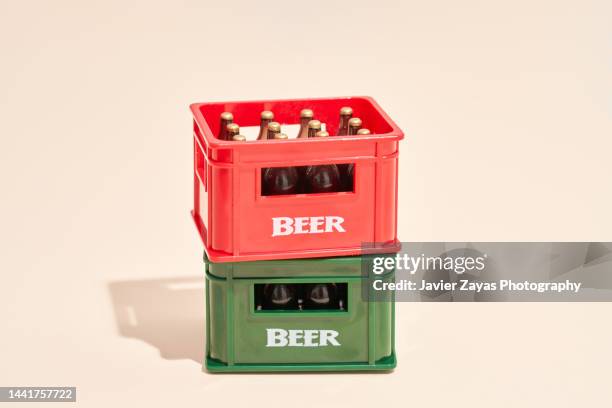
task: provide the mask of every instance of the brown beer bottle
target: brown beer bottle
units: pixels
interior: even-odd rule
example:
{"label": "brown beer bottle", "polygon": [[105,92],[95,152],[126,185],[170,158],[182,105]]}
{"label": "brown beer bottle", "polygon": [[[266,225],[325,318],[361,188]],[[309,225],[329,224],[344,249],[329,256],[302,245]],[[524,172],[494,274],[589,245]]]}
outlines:
{"label": "brown beer bottle", "polygon": [[342,107],[340,110],[340,118],[338,130],[336,134],[338,136],[348,135],[349,121],[352,118],[353,112],[352,108],[348,107]]}
{"label": "brown beer bottle", "polygon": [[[303,109],[300,114],[300,131],[297,138],[307,138],[314,137],[317,132],[321,130],[321,122],[317,120],[312,119],[313,114],[312,110],[308,109]],[[305,173],[308,167],[306,166],[301,166],[297,168],[300,179],[303,180],[305,176]],[[303,185],[300,185],[300,192],[304,191]]]}
{"label": "brown beer bottle", "polygon": [[268,139],[275,139],[276,135],[280,134],[281,128],[279,123],[277,122],[269,122],[267,128],[266,134]]}
{"label": "brown beer bottle", "polygon": [[351,135],[356,135],[357,133],[360,129],[362,125],[362,122],[360,118],[354,117],[356,118],[351,118],[349,121],[349,125],[348,134]]}
{"label": "brown beer bottle", "polygon": [[313,118],[313,111],[310,109],[303,109],[300,113],[300,129],[297,138],[308,138],[309,123]]}
{"label": "brown beer bottle", "polygon": [[[297,194],[299,187],[299,177],[298,170],[294,167],[272,167],[263,169],[262,184],[263,195],[278,195]],[[280,124],[273,122],[268,125],[268,134],[273,136],[275,140],[288,140],[288,135],[280,133]]]}
{"label": "brown beer bottle", "polygon": [[233,123],[233,114],[229,112],[223,112],[220,116],[220,126],[218,135],[218,139],[223,140],[230,140],[227,136],[227,125]]}
{"label": "brown beer bottle", "polygon": [[240,128],[238,124],[234,123],[229,123],[226,127],[227,140],[233,140],[233,136],[239,135],[240,131]]}
{"label": "brown beer bottle", "polygon": [[[350,163],[346,166],[346,170],[344,172],[343,179],[344,191],[353,191],[354,179],[354,163]],[[357,131],[357,135],[371,135],[371,130],[364,128],[362,128]]]}
{"label": "brown beer bottle", "polygon": [[242,142],[246,141],[246,137],[240,134],[237,134],[232,137],[232,141],[237,141]]}
{"label": "brown beer bottle", "polygon": [[[306,169],[305,176],[304,188],[307,193],[316,193],[335,192],[340,190],[341,184],[340,174],[338,168],[335,164],[322,165],[310,166]],[[315,134],[315,137],[328,137],[329,133],[325,131],[320,131]]]}
{"label": "brown beer bottle", "polygon": [[321,129],[321,122],[317,120],[310,120],[308,123],[308,137],[315,137],[316,133],[320,131]]}
{"label": "brown beer bottle", "polygon": [[[353,170],[354,164],[350,163],[348,164],[338,164],[338,168],[341,176],[342,184],[342,191],[353,191]],[[356,118],[351,118],[347,121],[348,127],[348,131],[347,135],[356,135],[360,128],[362,123],[361,119],[354,117]]]}
{"label": "brown beer bottle", "polygon": [[308,309],[326,309],[337,308],[337,298],[338,293],[336,284],[332,283],[320,283],[318,284],[311,284],[307,286],[306,307]]}
{"label": "brown beer bottle", "polygon": [[264,301],[267,309],[297,309],[297,295],[295,286],[290,284],[266,284],[264,287]]}
{"label": "brown beer bottle", "polygon": [[274,116],[273,112],[269,111],[265,110],[267,111],[262,111],[260,115],[260,129],[259,134],[257,138],[257,140],[262,140],[269,139],[267,132],[268,132],[268,127],[269,123],[271,123],[274,118]]}

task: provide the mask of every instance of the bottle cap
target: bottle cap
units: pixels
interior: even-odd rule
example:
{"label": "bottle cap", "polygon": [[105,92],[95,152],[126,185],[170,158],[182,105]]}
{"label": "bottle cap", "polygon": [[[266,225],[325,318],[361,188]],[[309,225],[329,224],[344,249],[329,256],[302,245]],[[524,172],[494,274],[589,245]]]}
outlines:
{"label": "bottle cap", "polygon": [[237,134],[232,137],[233,142],[234,141],[246,141],[246,137],[240,134]]}
{"label": "bottle cap", "polygon": [[233,120],[233,114],[229,112],[224,112],[220,114],[222,120],[230,121]]}
{"label": "bottle cap", "polygon": [[314,129],[321,129],[321,122],[318,120],[312,120],[308,122],[308,127]]}
{"label": "bottle cap", "polygon": [[288,136],[285,134],[281,133],[277,133],[274,135],[274,139],[280,139],[284,140],[288,139]]}
{"label": "bottle cap", "polygon": [[300,117],[303,118],[312,118],[313,116],[313,111],[310,109],[302,109],[300,113]]}
{"label": "bottle cap", "polygon": [[231,123],[226,126],[227,131],[231,133],[239,133],[240,128],[238,124],[232,123]]}
{"label": "bottle cap", "polygon": [[348,123],[350,127],[360,127],[362,124],[362,122],[360,118],[355,117],[355,118],[350,119]]}
{"label": "bottle cap", "polygon": [[281,128],[279,123],[277,122],[270,122],[268,125],[268,130],[272,131],[273,132],[280,132],[280,130]]}
{"label": "bottle cap", "polygon": [[261,119],[269,120],[274,119],[274,114],[273,112],[268,110],[265,110],[261,112]]}
{"label": "bottle cap", "polygon": [[371,133],[371,131],[369,129],[363,128],[357,131],[358,136],[359,135],[370,135]]}
{"label": "bottle cap", "polygon": [[349,116],[353,114],[353,111],[351,107],[342,107],[340,110],[340,115],[345,116]]}
{"label": "bottle cap", "polygon": [[317,137],[328,137],[329,135],[330,134],[326,131],[319,131],[314,135]]}

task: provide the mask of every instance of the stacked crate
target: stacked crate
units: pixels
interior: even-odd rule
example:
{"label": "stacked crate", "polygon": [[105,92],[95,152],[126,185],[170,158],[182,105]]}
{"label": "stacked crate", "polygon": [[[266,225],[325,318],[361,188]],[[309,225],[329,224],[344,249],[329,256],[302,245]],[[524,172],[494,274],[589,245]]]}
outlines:
{"label": "stacked crate", "polygon": [[[396,233],[397,201],[398,143],[403,137],[402,132],[370,97],[211,103],[198,103],[191,106],[194,119],[194,206],[192,214],[205,247],[207,315],[206,328],[206,366],[209,371],[294,371],[387,370],[395,366],[393,300],[370,302],[362,294],[364,244],[376,243],[376,251],[395,252],[400,248]],[[260,111],[271,110],[280,124],[296,124],[302,109],[313,109],[317,118],[332,130],[338,126],[338,111],[348,105],[373,134],[308,139],[268,140],[237,142],[217,139],[220,113],[230,111],[241,126],[258,126]],[[343,192],[267,196],[262,193],[262,168],[332,164],[354,164],[353,190]],[[309,308],[306,302],[288,309],[267,308],[265,285],[286,284],[301,292],[323,283],[333,284],[338,298],[329,308]]]}

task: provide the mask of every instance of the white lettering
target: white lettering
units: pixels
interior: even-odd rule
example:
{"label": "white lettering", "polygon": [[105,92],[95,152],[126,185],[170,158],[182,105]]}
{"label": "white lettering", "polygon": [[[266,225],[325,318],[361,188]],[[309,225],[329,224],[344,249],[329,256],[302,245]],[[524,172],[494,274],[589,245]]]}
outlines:
{"label": "white lettering", "polygon": [[266,329],[267,335],[267,340],[266,347],[312,347],[341,346],[337,339],[339,332],[332,330],[301,330],[297,329],[287,330],[276,328]]}
{"label": "white lettering", "polygon": [[320,333],[320,346],[327,346],[328,341],[331,345],[336,346],[340,346],[340,345],[336,339],[339,333],[337,331],[331,330],[321,330]]}
{"label": "white lettering", "polygon": [[294,233],[295,234],[304,234],[309,232],[308,229],[304,229],[304,227],[308,227],[309,225],[309,218],[307,217],[297,217],[296,216],[294,226],[295,224]]}
{"label": "white lettering", "polygon": [[310,227],[311,225],[310,233],[323,233],[324,231],[325,230],[319,228],[319,227],[324,225],[325,219],[325,217],[321,216],[317,216],[319,217],[311,217]]}
{"label": "white lettering", "polygon": [[294,218],[288,217],[272,217],[273,226],[272,224],[273,230],[272,237],[296,234],[310,234],[338,232],[347,232],[342,225],[344,218],[339,216],[317,216],[313,217],[298,217]]}
{"label": "white lettering", "polygon": [[272,236],[289,235],[293,233],[293,229],[292,225],[293,223],[293,219],[289,217],[276,217],[272,219],[273,221],[273,232]]}
{"label": "white lettering", "polygon": [[339,232],[345,232],[344,228],[340,224],[345,220],[341,217],[335,216],[327,216],[326,218],[325,216],[326,223],[325,228],[325,232],[332,232],[334,228]]}
{"label": "white lettering", "polygon": [[287,337],[287,331],[282,329],[266,329],[267,333],[267,342],[266,347],[283,347],[287,346],[288,342]]}
{"label": "white lettering", "polygon": [[289,330],[289,342],[288,346],[292,347],[296,347],[303,346],[303,342],[299,341],[303,339],[303,331],[301,330]]}
{"label": "white lettering", "polygon": [[320,332],[317,330],[304,330],[304,347],[317,347],[318,343],[316,341]]}

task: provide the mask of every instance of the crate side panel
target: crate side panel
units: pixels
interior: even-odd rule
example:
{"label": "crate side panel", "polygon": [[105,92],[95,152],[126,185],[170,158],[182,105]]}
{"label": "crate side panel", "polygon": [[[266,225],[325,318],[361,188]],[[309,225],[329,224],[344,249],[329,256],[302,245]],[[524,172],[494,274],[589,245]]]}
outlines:
{"label": "crate side panel", "polygon": [[[251,181],[258,179],[257,172],[242,172],[240,218],[249,221],[240,227],[240,253],[261,253],[278,251],[279,247],[285,250],[312,250],[328,248],[359,247],[362,242],[371,242],[374,238],[374,224],[375,198],[371,192],[371,187],[374,183],[375,163],[363,162],[356,166],[356,189],[354,193],[317,196],[257,197],[257,190]],[[306,223],[300,230],[308,233],[299,233],[296,222]]]}
{"label": "crate side panel", "polygon": [[231,253],[233,252],[232,241],[232,221],[239,222],[239,220],[232,220],[233,206],[233,194],[232,175],[231,168],[217,168],[213,167],[211,173],[210,187],[211,195],[211,207],[209,210],[211,213],[211,223],[209,232],[212,238],[211,247],[216,250]]}
{"label": "crate side panel", "polygon": [[390,158],[377,161],[376,167],[376,178],[374,196],[376,200],[375,220],[375,231],[374,242],[385,243],[395,241],[397,236],[397,158]]}
{"label": "crate side panel", "polygon": [[227,326],[226,315],[227,311],[226,306],[227,296],[230,296],[227,292],[227,284],[225,280],[209,279],[207,276],[208,285],[207,304],[209,308],[208,313],[209,320],[207,324],[209,328],[208,332],[207,345],[211,357],[223,361],[227,361]]}
{"label": "crate side panel", "polygon": [[[252,304],[241,300],[235,302],[235,315],[238,320],[236,327],[236,363],[274,363],[279,364],[300,363],[362,362],[367,360],[367,348],[368,328],[367,321],[368,305],[361,301],[361,288],[358,280],[352,280],[349,284],[349,305],[350,311],[345,313],[338,313],[332,317],[320,317],[313,313],[298,315],[294,313],[266,313],[258,314],[252,313]],[[289,330],[336,330],[339,334],[337,338],[341,346],[311,347],[267,347],[267,329],[275,328]],[[255,282],[260,281],[246,280],[235,281],[236,299],[249,299],[249,294]]]}

